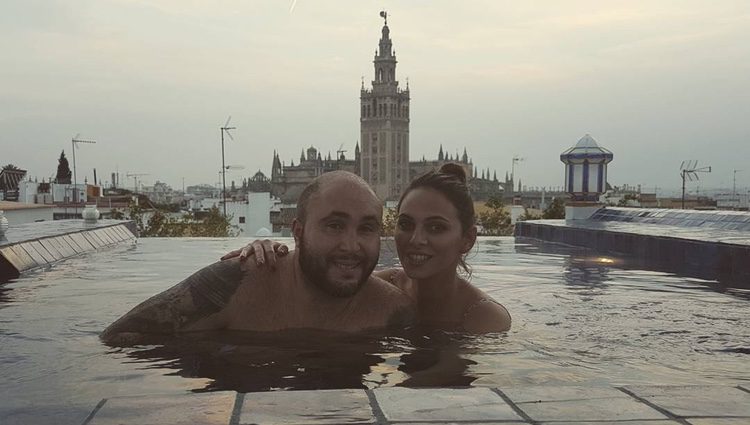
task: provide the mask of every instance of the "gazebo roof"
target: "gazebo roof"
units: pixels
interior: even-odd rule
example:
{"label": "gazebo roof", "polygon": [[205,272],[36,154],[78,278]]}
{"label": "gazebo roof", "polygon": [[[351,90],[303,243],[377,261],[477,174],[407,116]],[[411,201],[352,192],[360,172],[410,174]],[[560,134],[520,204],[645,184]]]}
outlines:
{"label": "gazebo roof", "polygon": [[600,146],[593,137],[588,134],[586,134],[572,147],[563,152],[560,157],[563,162],[574,159],[589,159],[609,162],[613,159],[613,155],[611,151]]}

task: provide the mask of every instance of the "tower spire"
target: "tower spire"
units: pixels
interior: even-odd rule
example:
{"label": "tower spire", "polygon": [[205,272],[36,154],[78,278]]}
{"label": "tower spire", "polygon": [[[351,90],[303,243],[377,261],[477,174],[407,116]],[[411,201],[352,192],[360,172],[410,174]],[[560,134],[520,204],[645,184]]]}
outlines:
{"label": "tower spire", "polygon": [[362,87],[360,93],[360,128],[361,132],[360,171],[363,177],[373,188],[378,196],[385,201],[397,199],[410,180],[408,160],[409,156],[409,91],[400,89],[395,73],[397,62],[387,21],[388,15],[384,10],[380,12],[383,24],[377,50],[373,59],[374,77],[372,81],[372,88]]}

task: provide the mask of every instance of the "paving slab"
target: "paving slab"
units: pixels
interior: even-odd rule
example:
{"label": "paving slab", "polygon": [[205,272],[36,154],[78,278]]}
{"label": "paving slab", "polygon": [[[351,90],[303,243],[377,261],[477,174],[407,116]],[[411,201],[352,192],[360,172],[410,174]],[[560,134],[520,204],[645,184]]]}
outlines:
{"label": "paving slab", "polygon": [[375,423],[375,417],[370,406],[368,397],[364,390],[343,389],[334,390],[266,392],[250,393],[245,394],[239,420],[239,424],[303,424],[307,425],[340,424],[370,424]]}
{"label": "paving slab", "polygon": [[87,425],[121,425],[125,424],[142,425],[160,425],[164,424],[181,425],[227,425],[230,420],[236,396],[235,392],[216,392],[207,394],[149,395],[126,397],[120,397],[108,399]]}
{"label": "paving slab", "polygon": [[618,390],[613,388],[579,387],[527,387],[502,390],[516,405],[532,419],[538,421],[568,421],[572,422],[585,421],[607,421],[664,420],[669,418],[658,411]]}
{"label": "paving slab", "polygon": [[0,407],[0,424],[5,425],[80,425],[90,413],[92,406],[70,405],[34,405],[23,407]]}
{"label": "paving slab", "polygon": [[668,411],[677,416],[687,417],[694,416],[710,416],[721,417],[744,416],[750,417],[750,394],[738,388],[726,386],[626,386],[625,388],[640,397]]}
{"label": "paving slab", "polygon": [[65,258],[63,254],[50,242],[52,238],[43,239],[39,240],[39,242],[53,257],[56,262]]}
{"label": "paving slab", "polygon": [[55,257],[38,241],[31,241],[22,245],[27,246],[33,249],[37,252],[44,258],[46,263],[50,264],[56,261]]}
{"label": "paving slab", "polygon": [[676,421],[670,420],[651,420],[643,421],[637,420],[633,421],[628,420],[624,421],[594,421],[582,423],[578,421],[574,422],[562,422],[554,421],[542,423],[545,425],[591,425],[677,425],[682,423]]}
{"label": "paving slab", "polygon": [[13,265],[19,270],[26,270],[37,266],[38,265],[32,256],[19,245],[12,245],[14,246],[7,247],[2,250],[3,255],[5,255],[13,264],[13,262],[8,255],[10,251],[14,256],[16,263]]}
{"label": "paving slab", "polygon": [[689,419],[688,422],[692,425],[746,425],[750,424],[750,417],[748,418],[711,418]]}
{"label": "paving slab", "polygon": [[524,421],[499,395],[487,388],[447,389],[447,388],[416,389],[392,387],[375,389],[374,393],[378,403],[388,421],[434,421],[438,422],[461,421]]}
{"label": "paving slab", "polygon": [[528,402],[551,401],[588,400],[614,398],[628,398],[628,396],[615,388],[609,387],[588,387],[566,386],[531,386],[529,387],[524,387],[501,389],[513,402],[517,403]]}

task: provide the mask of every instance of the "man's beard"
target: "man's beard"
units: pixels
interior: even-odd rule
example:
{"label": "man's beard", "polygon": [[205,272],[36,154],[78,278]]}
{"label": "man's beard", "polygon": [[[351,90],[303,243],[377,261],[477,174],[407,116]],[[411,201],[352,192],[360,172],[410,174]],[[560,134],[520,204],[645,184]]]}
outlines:
{"label": "man's beard", "polygon": [[355,257],[361,261],[360,267],[363,271],[354,285],[342,282],[333,281],[328,274],[330,269],[337,267],[330,258],[322,254],[318,254],[305,243],[305,239],[301,237],[300,246],[298,246],[300,266],[302,271],[306,279],[310,281],[316,286],[328,294],[337,297],[349,297],[354,295],[364,284],[369,278],[377,263],[377,258],[373,259],[370,264],[365,263],[366,256],[359,255]]}

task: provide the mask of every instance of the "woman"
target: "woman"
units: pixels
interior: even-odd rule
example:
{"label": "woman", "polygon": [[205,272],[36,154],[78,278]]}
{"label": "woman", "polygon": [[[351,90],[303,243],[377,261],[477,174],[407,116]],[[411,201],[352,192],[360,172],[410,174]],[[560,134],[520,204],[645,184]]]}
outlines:
{"label": "woman", "polygon": [[[404,269],[395,268],[376,272],[375,275],[396,285],[412,298],[416,308],[418,324],[447,330],[479,333],[503,331],[510,329],[511,318],[507,310],[481,290],[473,286],[456,271],[460,268],[470,275],[465,259],[466,255],[475,244],[477,232],[473,204],[466,181],[466,174],[460,165],[449,163],[444,165],[437,171],[431,171],[413,180],[401,197],[397,209],[397,223],[395,231],[395,241],[399,258]],[[286,247],[275,243],[255,241],[242,250],[234,251],[221,259],[237,256],[246,257],[251,253],[263,251],[264,255],[256,255],[256,260],[260,265],[266,260],[272,265],[275,260],[274,254],[284,256],[288,251]]]}

